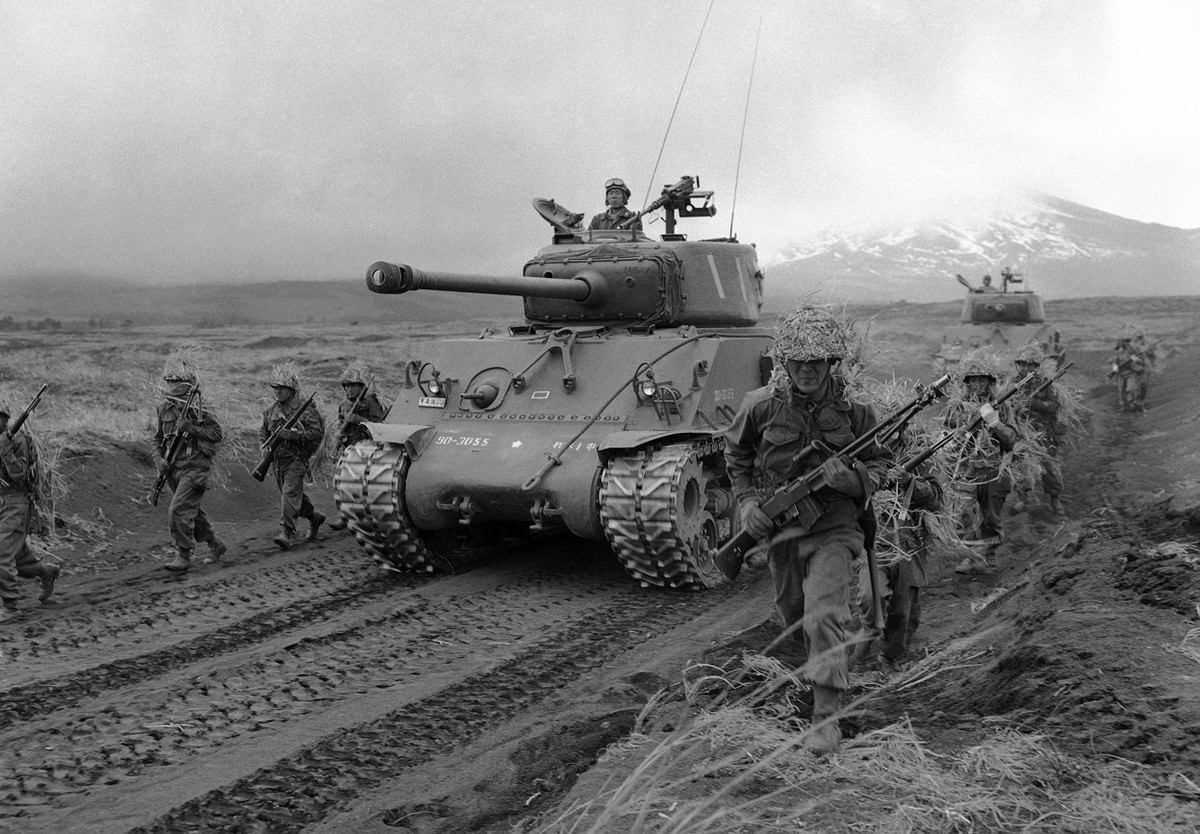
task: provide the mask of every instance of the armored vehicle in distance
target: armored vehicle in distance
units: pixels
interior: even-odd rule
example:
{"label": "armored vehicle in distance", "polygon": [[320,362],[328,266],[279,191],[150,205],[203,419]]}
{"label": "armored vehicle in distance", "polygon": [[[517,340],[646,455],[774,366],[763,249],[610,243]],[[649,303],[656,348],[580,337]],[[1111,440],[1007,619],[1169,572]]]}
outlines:
{"label": "armored vehicle in distance", "polygon": [[478,548],[518,533],[560,529],[585,539],[605,539],[631,578],[646,586],[700,588],[721,582],[710,555],[737,530],[738,516],[724,468],[722,435],[746,392],[766,383],[772,332],[758,325],[764,275],[753,247],[731,238],[691,241],[675,231],[677,218],[713,216],[712,193],[697,190],[698,178],[684,176],[637,216],[663,208],[666,231],[658,241],[632,229],[584,230],[580,218],[550,200],[534,200],[534,208],[554,227],[552,242],[527,261],[521,275],[501,276],[431,272],[381,261],[367,269],[369,290],[387,295],[422,290],[523,296],[524,322],[471,339],[435,340],[421,346],[384,422],[367,424],[372,440],[350,447],[339,461],[335,484],[336,505],[362,547],[387,568],[409,571],[453,571]]}
{"label": "armored vehicle in distance", "polygon": [[1041,297],[1032,291],[1009,289],[1010,285],[1023,283],[1022,275],[1005,266],[1000,272],[1001,287],[992,286],[990,275],[985,275],[981,287],[976,287],[960,275],[954,276],[967,290],[960,316],[960,326],[949,328],[943,333],[940,347],[934,356],[934,367],[937,372],[952,371],[966,353],[986,344],[1002,357],[1011,359],[1023,345],[1033,342],[1039,342],[1052,366],[1062,363],[1065,355],[1059,332],[1047,323]]}

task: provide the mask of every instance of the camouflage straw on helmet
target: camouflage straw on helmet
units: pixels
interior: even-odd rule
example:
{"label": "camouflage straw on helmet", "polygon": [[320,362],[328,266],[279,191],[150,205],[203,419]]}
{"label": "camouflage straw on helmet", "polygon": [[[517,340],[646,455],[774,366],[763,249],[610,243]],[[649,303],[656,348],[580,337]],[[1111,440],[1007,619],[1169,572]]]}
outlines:
{"label": "camouflage straw on helmet", "polygon": [[960,366],[960,378],[964,380],[974,376],[989,377],[994,383],[1004,376],[999,357],[983,348],[971,351],[964,357]]}
{"label": "camouflage straw on helmet", "polygon": [[294,391],[298,391],[300,387],[299,376],[296,366],[291,362],[286,362],[282,364],[274,366],[272,370],[271,381],[271,387],[286,387],[290,388]]}
{"label": "camouflage straw on helmet", "polygon": [[784,365],[788,360],[808,361],[822,359],[843,359],[847,353],[846,337],[841,324],[827,309],[811,306],[806,306],[795,310],[778,323],[772,353],[777,365]]}
{"label": "camouflage straw on helmet", "polygon": [[1045,359],[1044,353],[1040,345],[1034,341],[1022,347],[1018,352],[1015,358],[1015,363],[1030,363],[1039,365],[1043,363]]}
{"label": "camouflage straw on helmet", "polygon": [[368,366],[361,360],[355,360],[346,367],[339,378],[339,383],[344,386],[348,384],[357,383],[365,385],[369,385],[370,375]]}
{"label": "camouflage straw on helmet", "polygon": [[194,384],[198,382],[195,359],[198,349],[194,346],[183,345],[173,348],[164,361],[163,374],[163,380],[170,383],[183,382]]}

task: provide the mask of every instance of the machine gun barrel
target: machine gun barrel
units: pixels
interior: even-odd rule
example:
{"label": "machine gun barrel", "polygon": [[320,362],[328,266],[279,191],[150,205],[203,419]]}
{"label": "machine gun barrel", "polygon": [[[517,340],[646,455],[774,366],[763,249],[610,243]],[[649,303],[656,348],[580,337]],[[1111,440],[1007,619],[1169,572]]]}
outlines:
{"label": "machine gun barrel", "polygon": [[568,279],[531,276],[496,276],[424,271],[405,264],[395,264],[380,261],[373,264],[367,269],[366,284],[372,292],[384,294],[399,294],[420,289],[515,296],[552,298],[597,304],[605,294],[607,284],[600,272],[585,270]]}

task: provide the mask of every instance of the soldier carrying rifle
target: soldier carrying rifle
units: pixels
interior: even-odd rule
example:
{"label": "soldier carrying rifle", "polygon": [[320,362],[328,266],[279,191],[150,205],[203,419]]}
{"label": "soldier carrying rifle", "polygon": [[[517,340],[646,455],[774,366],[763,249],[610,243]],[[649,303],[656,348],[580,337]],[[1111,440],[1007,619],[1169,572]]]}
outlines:
{"label": "soldier carrying rifle", "polygon": [[157,503],[157,493],[163,485],[169,485],[173,492],[168,511],[169,532],[177,549],[177,556],[163,567],[180,574],[190,568],[195,542],[208,543],[212,560],[217,562],[227,551],[227,546],[217,538],[207,515],[200,505],[206,491],[214,454],[223,437],[222,427],[212,412],[204,408],[196,371],[180,351],[174,351],[167,357],[162,378],[166,384],[163,401],[157,407],[154,449],[159,477],[150,503]]}
{"label": "soldier carrying rifle", "polygon": [[304,518],[309,520],[308,541],[315,540],[326,516],[315,509],[304,489],[309,459],[320,447],[324,434],[324,423],[311,398],[303,402],[298,396],[300,386],[299,375],[293,364],[289,362],[274,367],[271,381],[275,402],[264,411],[260,432],[266,464],[274,467],[275,479],[281,495],[280,533],[273,540],[280,549],[286,550],[297,543],[296,518]]}
{"label": "soldier carrying rifle", "polygon": [[[851,593],[851,563],[864,549],[864,535],[859,520],[874,490],[886,478],[893,456],[888,447],[873,443],[849,464],[830,449],[843,449],[877,425],[873,407],[848,400],[840,363],[848,354],[847,333],[829,311],[808,305],[788,315],[778,326],[773,351],[776,370],[769,385],[748,393],[726,434],[726,464],[744,528],[760,540],[772,536],[768,557],[777,609],[786,630],[801,641],[809,654],[804,673],[814,686],[813,728],[807,747],[819,755],[837,750],[841,737],[835,717],[844,691],[849,687],[845,641]],[[808,526],[800,517],[785,523],[777,533],[773,519],[762,509],[763,498],[782,485],[815,470],[820,470],[822,486],[811,494],[820,515]]]}
{"label": "soldier carrying rifle", "polygon": [[[345,395],[338,408],[339,428],[335,455],[339,456],[347,448],[356,443],[370,439],[369,433],[363,424],[369,422],[381,422],[389,409],[373,389],[373,379],[365,362],[356,360],[347,366],[340,377],[340,383]],[[330,522],[328,527],[333,530],[343,530],[348,526],[345,519],[339,518]]]}
{"label": "soldier carrying rifle", "polygon": [[34,501],[41,475],[35,445],[27,432],[21,433],[20,428],[42,395],[40,391],[30,406],[11,423],[9,407],[0,402],[0,602],[0,623],[16,615],[18,601],[21,597],[16,581],[17,577],[39,579],[43,588],[39,600],[45,604],[52,594],[60,571],[59,566],[42,563],[28,546],[27,537],[35,515]]}

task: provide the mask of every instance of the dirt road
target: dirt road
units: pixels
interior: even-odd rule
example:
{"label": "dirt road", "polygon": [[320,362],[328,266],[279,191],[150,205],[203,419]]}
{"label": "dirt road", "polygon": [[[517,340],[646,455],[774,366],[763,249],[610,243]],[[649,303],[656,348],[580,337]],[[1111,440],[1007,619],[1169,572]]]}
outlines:
{"label": "dirt road", "polygon": [[[76,541],[54,605],[27,604],[21,619],[0,631],[0,829],[23,832],[219,832],[503,831],[556,805],[605,748],[626,734],[649,695],[674,682],[686,660],[760,648],[773,636],[765,577],[751,570],[734,588],[703,594],[635,589],[604,548],[564,537],[540,542],[454,577],[380,574],[347,535],[324,531],[318,541],[282,554],[272,546],[274,491],[246,481],[240,494],[213,497],[212,514],[231,548],[223,563],[199,565],[182,578],[165,573],[165,510],[131,509],[151,474],[145,460],[129,447],[77,459],[75,500],[94,508],[91,533]],[[1069,748],[1194,772],[1200,757],[1200,662],[1177,648],[1195,621],[1200,579],[1195,555],[1197,443],[1191,436],[1200,399],[1191,384],[1200,356],[1179,356],[1156,381],[1149,413],[1115,414],[1098,355],[1077,357],[1095,415],[1091,434],[1069,457],[1066,522],[1036,508],[1015,515],[999,576],[968,581],[942,565],[927,596],[921,650],[938,652],[965,635],[987,633],[983,660],[884,703],[858,730],[906,713],[932,745],[947,748],[968,744],[985,716],[1038,727]]]}

